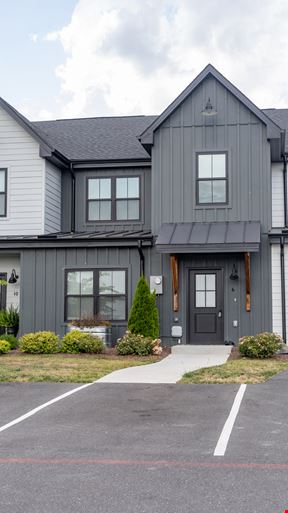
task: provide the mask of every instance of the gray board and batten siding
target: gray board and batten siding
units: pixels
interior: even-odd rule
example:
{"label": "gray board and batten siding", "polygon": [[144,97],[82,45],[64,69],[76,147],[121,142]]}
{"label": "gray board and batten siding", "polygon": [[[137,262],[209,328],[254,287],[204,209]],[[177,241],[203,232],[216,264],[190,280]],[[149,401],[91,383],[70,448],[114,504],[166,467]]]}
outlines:
{"label": "gray board and batten siding", "polygon": [[[154,133],[154,144],[152,149],[152,233],[157,234],[162,223],[177,222],[256,221],[261,221],[262,232],[267,233],[271,226],[271,164],[270,145],[267,139],[267,127],[224,87],[214,78],[208,77],[166,120]],[[203,151],[226,151],[228,160],[228,205],[201,206],[196,204],[196,154]],[[217,115],[210,118],[200,114],[209,96],[217,111]]]}

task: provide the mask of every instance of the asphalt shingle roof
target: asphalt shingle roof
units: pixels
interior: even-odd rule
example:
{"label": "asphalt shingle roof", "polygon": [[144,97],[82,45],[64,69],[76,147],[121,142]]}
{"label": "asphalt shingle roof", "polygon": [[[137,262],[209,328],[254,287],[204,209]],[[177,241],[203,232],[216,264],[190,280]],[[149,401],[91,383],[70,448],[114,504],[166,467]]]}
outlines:
{"label": "asphalt shingle roof", "polygon": [[288,109],[279,109],[271,108],[269,109],[263,109],[263,112],[279,126],[283,129],[286,130],[285,137],[285,152],[288,153]]}
{"label": "asphalt shingle roof", "polygon": [[130,116],[126,117],[107,117],[57,120],[33,122],[32,124],[35,128],[47,141],[51,145],[70,160],[112,160],[149,159],[150,157],[137,138],[151,123],[155,120],[156,116]]}
{"label": "asphalt shingle roof", "polygon": [[[32,122],[31,123],[37,133],[41,136],[52,146],[70,160],[125,160],[150,159],[149,155],[138,140],[138,136],[156,120],[157,116],[129,116],[125,117],[107,117],[57,120]],[[285,148],[288,153],[288,109],[272,109],[263,109],[264,113],[281,128],[286,130]]]}

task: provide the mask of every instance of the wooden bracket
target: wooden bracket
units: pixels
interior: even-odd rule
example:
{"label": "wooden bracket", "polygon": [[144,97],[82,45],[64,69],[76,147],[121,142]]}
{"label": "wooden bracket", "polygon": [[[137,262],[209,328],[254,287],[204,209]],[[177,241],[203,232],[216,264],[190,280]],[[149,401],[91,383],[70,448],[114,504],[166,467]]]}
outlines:
{"label": "wooden bracket", "polygon": [[171,267],[172,279],[172,283],[173,303],[173,311],[176,312],[179,310],[179,280],[178,261],[178,257],[176,256],[171,256],[170,259]]}
{"label": "wooden bracket", "polygon": [[246,311],[249,312],[251,311],[251,272],[250,257],[250,253],[246,251],[245,256],[245,271],[246,291]]}

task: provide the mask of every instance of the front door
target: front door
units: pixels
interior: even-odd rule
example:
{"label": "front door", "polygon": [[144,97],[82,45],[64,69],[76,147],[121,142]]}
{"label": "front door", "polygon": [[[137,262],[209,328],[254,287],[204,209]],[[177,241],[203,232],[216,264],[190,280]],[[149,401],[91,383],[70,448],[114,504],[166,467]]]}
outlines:
{"label": "front door", "polygon": [[189,311],[188,315],[189,323],[189,343],[194,344],[220,344],[224,342],[223,337],[224,330],[223,329],[223,275],[222,270],[210,270],[205,269],[201,270],[189,270]]}

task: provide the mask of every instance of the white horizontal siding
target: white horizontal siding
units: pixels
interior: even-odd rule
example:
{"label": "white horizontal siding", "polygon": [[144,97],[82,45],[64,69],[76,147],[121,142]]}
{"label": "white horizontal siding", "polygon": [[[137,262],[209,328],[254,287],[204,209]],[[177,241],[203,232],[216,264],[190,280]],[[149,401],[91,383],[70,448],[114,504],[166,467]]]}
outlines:
{"label": "white horizontal siding", "polygon": [[284,227],[284,201],[283,178],[283,164],[276,163],[272,165],[272,227]]}
{"label": "white horizontal siding", "polygon": [[44,169],[45,161],[39,155],[39,144],[11,117],[4,110],[0,108],[0,168],[7,168],[7,218],[0,218],[0,235],[19,235],[40,234],[44,232],[44,202],[43,198],[44,178]]}
{"label": "white horizontal siding", "polygon": [[17,282],[14,284],[7,284],[7,289],[6,306],[7,308],[11,305],[19,308],[20,300],[20,282],[21,278],[20,271],[20,257],[16,255],[0,255],[0,273],[7,273],[7,282],[11,274],[12,269],[15,269],[16,273],[19,277]]}
{"label": "white horizontal siding", "polygon": [[[280,244],[272,244],[271,249],[272,255],[272,311],[273,327],[273,331],[280,334],[282,337],[282,311],[281,288],[281,274],[280,251]],[[286,331],[288,334],[288,248],[286,245],[285,250],[285,281],[286,303]]]}
{"label": "white horizontal siding", "polygon": [[45,233],[52,233],[57,232],[61,230],[61,171],[46,160],[45,167]]}

